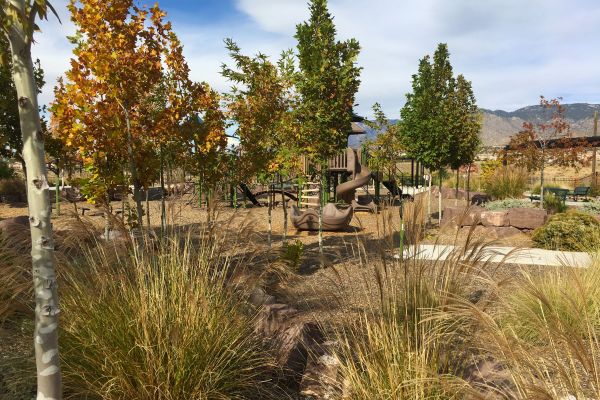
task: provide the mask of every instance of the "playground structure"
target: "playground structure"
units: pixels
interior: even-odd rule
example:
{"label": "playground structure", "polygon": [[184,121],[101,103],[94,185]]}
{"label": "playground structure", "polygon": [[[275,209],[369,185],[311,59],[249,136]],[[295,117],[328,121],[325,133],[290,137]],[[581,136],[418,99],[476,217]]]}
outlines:
{"label": "playground structure", "polygon": [[[367,166],[367,156],[362,149],[347,148],[344,152],[329,160],[325,173],[324,186],[321,199],[324,205],[323,214],[323,230],[330,231],[347,229],[351,221],[354,212],[377,212],[380,204],[385,196],[392,201],[412,198],[417,191],[423,190],[425,183],[423,166],[411,159],[401,161],[410,162],[410,175],[400,174],[400,181],[384,180],[382,174],[372,173]],[[302,172],[300,176],[305,178],[285,182],[283,188],[272,185],[258,186],[254,191],[245,183],[240,183],[237,188],[232,188],[232,206],[234,201],[233,191],[239,189],[240,197],[235,196],[235,203],[240,198],[258,207],[267,205],[276,206],[283,200],[283,206],[288,207],[288,202],[292,202],[290,217],[292,224],[299,230],[318,230],[318,212],[320,184],[309,179],[320,171],[304,159]],[[346,208],[338,209],[336,203],[346,204]]]}
{"label": "playground structure", "polygon": [[[343,210],[338,209],[334,203],[329,203],[322,209],[322,231],[338,231],[347,229],[353,217],[353,207],[348,207]],[[308,209],[304,211],[300,211],[296,205],[292,205],[290,215],[290,219],[295,228],[299,230],[305,230],[314,231],[319,229],[319,219],[318,212],[314,209]]]}

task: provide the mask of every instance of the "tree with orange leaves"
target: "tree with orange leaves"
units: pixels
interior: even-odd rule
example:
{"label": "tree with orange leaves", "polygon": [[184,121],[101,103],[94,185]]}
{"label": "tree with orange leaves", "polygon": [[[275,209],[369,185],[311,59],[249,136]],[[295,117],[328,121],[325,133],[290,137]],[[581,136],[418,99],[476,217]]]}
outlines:
{"label": "tree with orange leaves", "polygon": [[564,116],[564,106],[560,105],[561,98],[548,100],[542,95],[539,104],[547,114],[547,120],[536,124],[532,122],[524,122],[522,130],[517,134],[512,136],[504,156],[510,161],[531,171],[540,171],[540,207],[544,206],[544,173],[547,166],[573,167],[577,168],[587,163],[585,147],[582,142],[574,139],[568,122]]}
{"label": "tree with orange leaves", "polygon": [[[71,0],[69,8],[78,30],[72,40],[76,46],[66,82],[61,81],[55,90],[55,101],[51,108],[59,137],[70,147],[77,149],[91,175],[88,196],[93,201],[105,201],[108,191],[121,183],[133,184],[138,224],[142,224],[143,209],[141,195],[142,189],[157,180],[160,167],[156,149],[173,142],[181,142],[179,125],[191,115],[201,111],[209,102],[205,85],[192,83],[189,78],[189,69],[183,56],[181,43],[165,18],[166,14],[156,5],[149,9],[135,6],[132,0],[116,0],[108,3],[100,0]],[[129,174],[124,174],[123,169],[128,169]]]}

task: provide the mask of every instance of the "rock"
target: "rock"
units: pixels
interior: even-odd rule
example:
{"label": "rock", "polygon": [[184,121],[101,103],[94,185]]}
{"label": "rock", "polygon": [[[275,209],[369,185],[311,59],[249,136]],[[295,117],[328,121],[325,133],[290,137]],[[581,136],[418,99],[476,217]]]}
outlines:
{"label": "rock", "polygon": [[508,211],[509,225],[521,229],[535,229],[543,225],[547,218],[547,214],[546,210],[539,209],[535,208],[513,208]]}
{"label": "rock", "polygon": [[489,226],[502,227],[509,226],[508,211],[482,211],[480,216],[480,220],[481,224],[485,226]]}
{"label": "rock", "polygon": [[478,192],[475,192],[471,194],[470,199],[470,204],[473,205],[481,205],[489,201],[490,201],[490,197],[487,194]]}
{"label": "rock", "polygon": [[496,361],[490,360],[482,360],[466,368],[465,373],[465,380],[472,384],[476,384],[477,387],[488,387],[487,391],[491,392],[495,389],[501,390],[506,393],[513,393],[515,387],[509,371]]}
{"label": "rock", "polygon": [[255,331],[269,343],[274,352],[277,364],[283,368],[289,387],[298,388],[306,366],[310,349],[315,348],[316,344],[322,342],[323,336],[317,324],[302,320],[299,316],[297,310],[285,304],[269,304],[262,307],[256,322]]}
{"label": "rock", "polygon": [[514,227],[510,226],[506,226],[502,227],[492,227],[493,231],[493,235],[494,235],[496,239],[502,239],[510,237],[517,235],[524,235],[524,233],[520,230]]}
{"label": "rock", "polygon": [[265,290],[258,286],[250,292],[248,299],[249,302],[256,307],[260,307],[264,305],[271,304],[275,304],[275,297],[271,295],[267,294]]}
{"label": "rock", "polygon": [[467,208],[458,206],[460,207],[445,207],[442,216],[442,226],[455,226],[460,224],[460,226],[468,226],[476,224],[479,222],[481,214],[484,210],[483,208],[476,206],[471,206]]}
{"label": "rock", "polygon": [[335,354],[335,347],[337,347],[337,342],[328,341],[319,346],[317,350],[311,353],[300,385],[300,394],[305,397],[317,399],[332,399],[339,398],[340,388],[341,387],[339,374],[340,364],[339,360]]}

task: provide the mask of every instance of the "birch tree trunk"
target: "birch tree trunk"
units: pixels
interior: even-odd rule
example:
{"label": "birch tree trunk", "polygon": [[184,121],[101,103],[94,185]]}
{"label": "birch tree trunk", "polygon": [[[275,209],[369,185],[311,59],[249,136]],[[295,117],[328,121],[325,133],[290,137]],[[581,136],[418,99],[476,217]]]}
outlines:
{"label": "birch tree trunk", "polygon": [[287,241],[288,221],[287,220],[287,206],[284,191],[283,179],[280,174],[280,183],[281,197],[283,209],[283,243],[285,244]]}
{"label": "birch tree trunk", "polygon": [[[27,194],[32,248],[31,252],[35,297],[35,315],[34,344],[37,374],[37,399],[58,400],[62,398],[58,343],[58,333],[59,313],[57,287],[54,260],[54,247],[52,234],[51,211],[43,140],[30,48],[31,40],[21,23],[15,23],[7,30],[11,49],[13,69],[12,74],[18,98],[20,124],[23,143],[23,156],[26,166]],[[25,0],[9,0],[10,5],[17,9],[20,14],[27,15]]]}
{"label": "birch tree trunk", "polygon": [[441,228],[442,214],[442,171],[440,168],[439,175],[439,182],[438,201],[438,223]]}

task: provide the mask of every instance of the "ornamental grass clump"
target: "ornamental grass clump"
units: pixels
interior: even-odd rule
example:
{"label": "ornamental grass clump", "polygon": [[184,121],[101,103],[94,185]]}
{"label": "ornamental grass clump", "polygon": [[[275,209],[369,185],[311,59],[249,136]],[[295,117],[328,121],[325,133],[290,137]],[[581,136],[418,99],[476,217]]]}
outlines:
{"label": "ornamental grass clump", "polygon": [[171,400],[182,399],[219,399],[270,398],[272,392],[265,389],[271,367],[271,360],[254,332],[253,313],[228,282],[234,267],[221,247],[206,235],[196,241],[172,237],[156,247],[148,243],[142,249],[135,245],[126,253],[115,251],[107,247],[98,247],[89,251],[83,261],[74,266],[72,275],[63,276],[65,288],[61,298],[63,313],[61,340],[62,361],[66,391],[75,398]]}
{"label": "ornamental grass clump", "polygon": [[555,214],[542,226],[534,231],[532,236],[532,240],[535,247],[553,250],[574,251],[593,251],[597,249],[600,244],[600,222],[593,216],[586,213],[572,211],[563,213]]}
{"label": "ornamental grass clump", "polygon": [[443,313],[460,299],[472,298],[476,302],[483,294],[475,288],[475,283],[485,277],[484,269],[491,270],[486,260],[486,246],[474,242],[470,234],[466,244],[444,254],[433,260],[425,260],[417,255],[417,246],[410,246],[406,256],[394,262],[382,259],[381,263],[367,263],[375,267],[374,290],[370,297],[373,301],[357,314],[349,312],[350,318],[346,326],[338,331],[339,352],[345,397],[349,399],[432,399],[479,398],[477,388],[463,378],[463,372],[470,361],[466,345],[474,334],[469,324],[461,325],[452,320],[438,317],[437,313]]}
{"label": "ornamental grass clump", "polygon": [[527,170],[519,167],[508,166],[506,167],[499,167],[486,175],[483,179],[482,184],[484,191],[495,200],[498,200],[510,198],[517,198],[521,197],[528,187],[529,174]]}
{"label": "ornamental grass clump", "polygon": [[474,345],[485,359],[491,361],[505,384],[497,396],[487,398],[512,399],[595,399],[600,397],[600,261],[594,256],[592,265],[587,268],[571,266],[545,270],[543,274],[522,270],[517,279],[504,288],[496,286],[493,302],[480,302],[476,304],[465,302],[449,309],[445,316],[450,320],[473,326],[477,334],[474,338]]}

